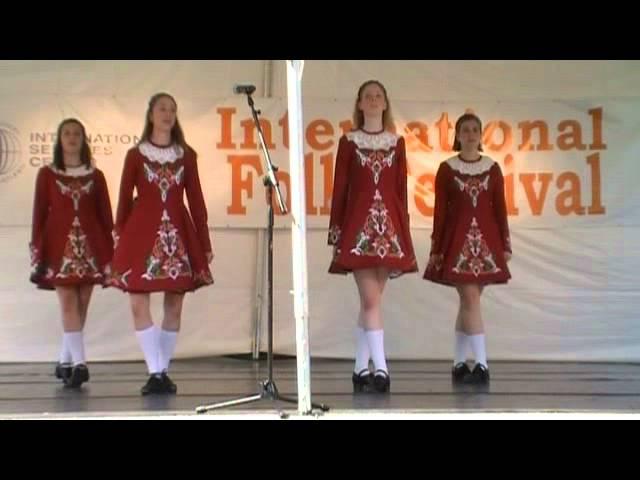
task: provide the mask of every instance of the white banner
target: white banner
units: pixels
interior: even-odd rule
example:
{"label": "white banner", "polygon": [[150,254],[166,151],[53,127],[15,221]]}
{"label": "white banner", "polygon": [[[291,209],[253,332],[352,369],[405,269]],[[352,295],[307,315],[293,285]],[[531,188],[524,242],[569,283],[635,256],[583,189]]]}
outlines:
{"label": "white banner", "polygon": [[[393,105],[397,130],[405,136],[409,163],[409,206],[413,228],[430,228],[432,220],[434,176],[440,162],[452,155],[453,127],[456,118],[467,110],[473,110],[484,120],[484,152],[499,162],[504,171],[508,212],[515,228],[551,228],[575,225],[592,226],[637,225],[640,208],[640,195],[634,185],[640,171],[640,135],[640,102],[598,99],[581,102],[517,102],[449,104],[398,102]],[[115,209],[123,160],[127,150],[135,144],[142,129],[146,99],[88,98],[57,99],[32,97],[28,99],[4,99],[0,104],[0,186],[0,202],[13,208],[0,210],[0,225],[29,225],[34,180],[37,168],[51,161],[56,126],[63,117],[75,116],[85,123],[97,164],[105,173]],[[263,227],[265,223],[264,188],[262,182],[265,170],[249,108],[242,97],[200,101],[179,99],[179,116],[188,140],[199,154],[199,167],[212,227]],[[305,166],[307,194],[306,209],[309,228],[326,228],[330,209],[335,151],[339,137],[351,127],[349,103],[321,100],[304,101]],[[279,175],[285,197],[289,194],[288,149],[289,144],[286,100],[257,99],[266,140],[274,163],[280,167]],[[277,218],[277,227],[288,227],[287,218]]]}
{"label": "white banner", "polygon": [[[640,302],[636,286],[640,262],[640,135],[640,100],[594,99],[579,101],[470,102],[466,103],[392,102],[398,131],[405,136],[410,169],[409,198],[412,230],[420,272],[389,283],[384,298],[385,337],[390,358],[451,358],[457,296],[453,290],[422,281],[432,220],[433,179],[439,163],[450,156],[455,118],[471,108],[485,123],[485,153],[500,163],[504,173],[513,244],[512,279],[508,286],[489,288],[483,296],[483,317],[487,325],[490,359],[585,360],[640,361],[640,333],[636,327]],[[6,257],[0,270],[0,361],[54,361],[59,347],[60,323],[56,295],[38,292],[28,282],[28,243],[36,169],[51,161],[55,129],[64,117],[78,117],[87,128],[98,167],[104,171],[115,210],[124,155],[141,133],[147,98],[27,95],[0,97],[0,249]],[[263,163],[246,98],[178,98],[178,114],[189,143],[197,150],[216,254],[213,269],[216,285],[190,296],[185,305],[184,326],[176,354],[180,357],[250,351],[256,301],[256,270],[264,247],[253,229],[266,227]],[[331,253],[326,244],[335,152],[340,135],[350,128],[351,101],[307,100],[303,102],[309,266],[310,351],[313,356],[352,357],[358,306],[357,291],[352,278],[327,274]],[[96,289],[87,326],[88,351],[92,360],[142,359],[133,334],[127,298],[118,291]],[[275,351],[295,354],[291,275],[291,241],[287,231],[278,231],[275,246]],[[288,194],[288,146],[286,100],[255,98],[274,163],[279,166],[283,193]],[[290,217],[276,217],[278,228],[288,229]]]}

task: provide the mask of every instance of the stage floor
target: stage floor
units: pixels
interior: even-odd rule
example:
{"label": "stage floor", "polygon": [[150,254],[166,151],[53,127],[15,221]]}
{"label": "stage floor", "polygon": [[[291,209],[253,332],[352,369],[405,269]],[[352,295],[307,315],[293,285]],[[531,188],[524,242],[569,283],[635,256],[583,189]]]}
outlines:
{"label": "stage floor", "polygon": [[[312,401],[329,405],[331,409],[324,417],[356,416],[377,417],[415,415],[544,412],[610,414],[640,414],[640,365],[612,363],[562,363],[490,362],[492,379],[489,389],[452,386],[450,375],[451,362],[425,361],[389,361],[392,382],[390,394],[353,394],[351,382],[352,361],[312,359]],[[178,395],[141,396],[139,392],[146,379],[146,370],[142,362],[122,363],[89,363],[91,379],[80,391],[67,390],[53,375],[54,364],[0,364],[0,418],[104,418],[142,416],[191,416],[195,418],[240,416],[255,417],[265,415],[277,418],[280,410],[296,415],[297,405],[263,399],[257,402],[195,416],[195,407],[260,393],[259,383],[267,377],[267,362],[225,357],[173,361],[170,376],[178,386]],[[274,360],[274,379],[281,395],[296,396],[296,359],[286,358]]]}

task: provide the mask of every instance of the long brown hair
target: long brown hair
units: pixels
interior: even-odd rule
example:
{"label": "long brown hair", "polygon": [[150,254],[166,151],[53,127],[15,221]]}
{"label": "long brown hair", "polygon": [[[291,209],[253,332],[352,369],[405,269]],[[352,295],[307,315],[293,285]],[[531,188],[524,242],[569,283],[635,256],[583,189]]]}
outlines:
{"label": "long brown hair", "polygon": [[[153,124],[151,121],[151,117],[152,111],[156,103],[162,98],[169,98],[177,108],[177,103],[173,96],[165,92],[161,92],[154,95],[150,98],[145,116],[145,124],[143,132],[140,138],[140,142],[146,141],[150,142],[151,137],[153,130]],[[175,123],[170,132],[172,144],[178,145],[185,150],[189,148],[185,140],[184,134],[178,119],[177,114]]]}
{"label": "long brown hair", "polygon": [[376,80],[368,80],[361,85],[358,90],[353,113],[353,128],[356,129],[362,128],[364,124],[364,114],[359,108],[358,104],[362,99],[362,94],[365,88],[370,85],[377,85],[382,90],[387,107],[383,112],[382,120],[384,130],[395,131],[395,126],[391,110],[391,106],[386,89],[382,83]]}
{"label": "long brown hair", "polygon": [[64,162],[64,155],[61,141],[62,131],[63,127],[69,124],[75,124],[80,127],[82,134],[82,144],[80,154],[81,164],[88,168],[91,166],[91,159],[92,161],[91,151],[87,139],[85,127],[80,121],[74,118],[66,118],[58,125],[56,142],[54,146],[53,157],[53,164],[55,168],[62,171],[66,170]]}
{"label": "long brown hair", "polygon": [[[458,152],[462,149],[460,141],[458,140],[458,136],[461,127],[464,122],[469,121],[474,121],[478,124],[481,135],[482,133],[482,123],[479,117],[472,113],[465,113],[456,121],[455,128],[455,137],[454,141],[453,150]],[[478,151],[483,151],[481,140],[478,147]]]}

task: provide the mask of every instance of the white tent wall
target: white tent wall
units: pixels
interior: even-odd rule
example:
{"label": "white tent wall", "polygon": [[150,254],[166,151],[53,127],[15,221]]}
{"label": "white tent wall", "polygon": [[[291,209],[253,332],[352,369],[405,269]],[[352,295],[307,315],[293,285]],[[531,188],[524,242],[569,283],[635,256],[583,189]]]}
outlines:
{"label": "white tent wall", "polygon": [[[47,61],[0,61],[0,105],[9,99],[52,106],[60,112],[56,122],[66,116],[79,116],[88,127],[102,112],[98,109],[89,113],[75,110],[73,99],[113,100],[129,109],[134,133],[141,133],[147,98],[159,91],[171,92],[179,101],[185,99],[208,104],[232,95],[232,78],[258,83],[263,81],[264,61]],[[184,306],[182,330],[176,353],[177,357],[203,356],[251,351],[255,304],[257,235],[254,229],[219,229],[212,234],[217,252],[236,251],[237,255],[218,255],[215,262],[216,286],[189,294]],[[0,221],[0,250],[6,253],[0,272],[0,362],[48,361],[57,358],[62,329],[55,293],[38,291],[28,281],[28,242],[31,228],[18,221],[6,221]],[[90,360],[124,360],[143,359],[133,331],[127,296],[115,290],[96,288],[92,299],[86,332],[87,352]],[[108,175],[114,212],[117,201],[118,167]],[[0,187],[0,206],[6,212],[16,205],[1,194],[11,186],[4,182]],[[155,294],[152,298],[152,315],[157,320],[161,318],[162,297]],[[11,123],[11,119],[4,116],[0,121]]]}
{"label": "white tent wall", "polygon": [[[511,99],[581,99],[595,97],[639,97],[640,61],[446,61],[348,60],[332,61],[315,60],[306,62],[303,83],[305,98],[352,99],[358,83],[374,77],[385,83],[393,100],[436,101],[473,101]],[[229,60],[203,61],[105,61],[4,61],[0,60],[0,95],[79,95],[129,97],[146,96],[158,91],[167,91],[179,98],[189,97],[206,99],[228,97],[234,83],[253,82],[259,89],[256,95],[262,93],[266,61]],[[272,61],[272,96],[286,98],[286,70],[282,61]]]}
{"label": "white tent wall", "polygon": [[[468,101],[472,102],[522,99],[534,100],[551,99],[561,100],[610,97],[619,98],[640,96],[640,61],[499,61],[461,60],[415,61],[404,60],[352,61],[309,61],[305,66],[305,75],[303,79],[304,98],[330,98],[354,100],[355,91],[360,83],[370,79],[378,79],[386,86],[392,101],[442,101],[451,102]],[[275,62],[273,89],[274,95],[286,95],[286,73],[281,62]]]}
{"label": "white tent wall", "polygon": [[[640,198],[635,187],[639,170],[626,171],[618,164],[608,172],[617,179],[620,208],[616,210],[618,228],[568,224],[539,229],[524,222],[512,221],[515,256],[511,266],[514,279],[509,285],[489,288],[483,298],[483,314],[487,325],[489,353],[492,359],[640,361],[640,329],[636,328],[640,303],[635,285],[640,259]],[[640,123],[632,111],[640,101],[640,62],[550,61],[306,61],[303,82],[304,119],[322,101],[336,102],[342,117],[349,118],[357,85],[372,77],[386,84],[393,105],[405,106],[413,102],[458,103],[472,106],[482,102],[518,101],[522,102],[555,101],[568,105],[588,104],[591,98],[615,100],[636,123],[617,126],[609,140],[625,157],[638,159]],[[187,139],[215,104],[234,101],[239,115],[246,117],[247,103],[230,97],[233,83],[250,82],[259,87],[254,97],[258,108],[267,101],[260,95],[268,84],[274,99],[286,99],[286,70],[284,61],[274,61],[269,71],[264,61],[0,61],[0,123],[13,123],[3,103],[52,105],[61,117],[74,115],[78,104],[101,105],[102,100],[122,106],[112,123],[124,122],[134,134],[139,134],[148,97],[158,91],[170,91],[192,119],[185,126]],[[264,249],[257,239],[262,217],[266,224],[266,207],[251,227],[216,221],[211,230],[216,253],[213,269],[216,285],[186,296],[182,331],[175,355],[182,357],[251,352],[257,298],[256,266],[262,261]],[[24,220],[32,190],[31,179],[24,181],[19,192],[8,193],[17,183],[0,183],[0,249],[4,254],[0,274],[0,362],[49,361],[57,358],[61,328],[55,293],[37,291],[28,281],[29,222]],[[421,272],[389,282],[384,300],[385,336],[389,358],[450,358],[457,296],[453,290],[422,281]],[[357,292],[352,278],[326,274],[331,252],[326,245],[326,217],[308,225],[310,329],[311,356],[350,358],[353,354],[353,334],[358,308]],[[112,289],[95,289],[87,327],[87,352],[91,360],[126,360],[142,358],[133,333],[127,296]],[[295,328],[291,290],[291,243],[288,229],[278,228],[274,237],[275,283],[275,352],[295,354]],[[424,268],[430,232],[428,224],[412,230],[420,269]],[[118,167],[108,172],[113,207],[117,202]],[[153,316],[160,319],[161,296],[153,297]],[[79,110],[82,119],[101,115],[100,108],[90,112]],[[198,142],[207,143],[207,130],[194,134]],[[205,195],[218,195],[204,180]],[[46,124],[53,129],[59,117]]]}
{"label": "white tent wall", "polygon": [[[640,299],[635,284],[640,263],[640,195],[632,188],[621,188],[620,193],[627,196],[624,218],[618,218],[621,228],[577,228],[557,227],[551,232],[535,228],[519,229],[512,224],[515,259],[510,266],[514,279],[507,287],[489,287],[483,296],[483,317],[487,327],[489,356],[494,359],[545,360],[640,361],[640,330],[637,326]],[[466,102],[471,105],[484,102],[518,101],[531,102],[546,100],[572,105],[594,98],[627,99],[631,102],[640,99],[640,61],[401,61],[308,61],[304,79],[304,99],[336,98],[352,109],[356,87],[368,79],[379,79],[387,88],[391,101]],[[458,300],[453,289],[425,282],[421,277],[428,250],[430,230],[413,229],[412,233],[421,273],[387,283],[383,306],[387,354],[393,359],[452,358],[453,328]],[[347,358],[353,355],[355,322],[359,305],[356,287],[351,277],[337,278],[326,274],[327,255],[309,255],[309,275],[312,356]],[[293,326],[288,321],[280,323],[276,344],[281,352],[294,353]],[[326,230],[310,228],[308,236],[309,252],[326,250]],[[286,293],[290,287],[285,274],[280,277],[277,311],[291,312],[291,302]],[[274,92],[282,91],[283,69],[280,65],[274,78]],[[639,179],[639,169],[619,173]],[[281,238],[275,249],[284,253],[286,238]],[[281,271],[287,267],[286,257],[277,265]],[[550,250],[550,239],[561,248]],[[625,125],[631,130],[640,124],[636,118],[635,125]]]}
{"label": "white tent wall", "polygon": [[232,93],[232,84],[236,81],[248,80],[261,84],[264,72],[264,61],[243,61],[221,60],[217,61],[155,60],[136,61],[132,60],[116,61],[97,60],[93,61],[76,60],[54,61],[0,61],[0,95],[49,95],[61,97],[68,96],[97,96],[127,98],[146,98],[159,91],[169,92],[177,98],[211,99],[229,97]]}

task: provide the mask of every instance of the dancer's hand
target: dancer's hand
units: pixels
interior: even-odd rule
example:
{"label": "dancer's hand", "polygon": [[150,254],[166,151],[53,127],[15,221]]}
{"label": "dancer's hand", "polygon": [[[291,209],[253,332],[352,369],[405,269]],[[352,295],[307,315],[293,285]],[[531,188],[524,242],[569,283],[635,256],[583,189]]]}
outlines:
{"label": "dancer's hand", "polygon": [[211,264],[214,258],[214,253],[212,252],[207,252],[206,255],[207,260],[208,264]]}
{"label": "dancer's hand", "polygon": [[430,268],[434,268],[439,269],[441,264],[443,255],[439,254],[432,254],[429,259],[428,266]]}
{"label": "dancer's hand", "polygon": [[504,252],[505,261],[508,262],[511,260],[512,256],[513,255],[509,252]]}

